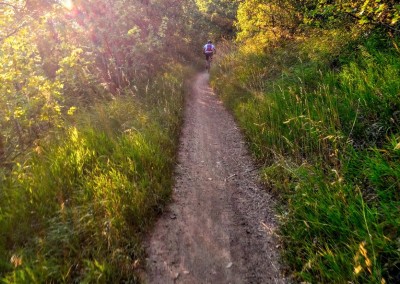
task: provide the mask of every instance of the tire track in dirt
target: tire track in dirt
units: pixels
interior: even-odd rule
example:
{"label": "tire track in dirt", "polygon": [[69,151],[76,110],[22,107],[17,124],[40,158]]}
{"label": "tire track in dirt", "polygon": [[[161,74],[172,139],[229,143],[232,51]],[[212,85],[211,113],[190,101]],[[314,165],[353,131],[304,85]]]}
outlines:
{"label": "tire track in dirt", "polygon": [[209,86],[207,73],[201,73],[195,77],[191,93],[187,98],[184,123],[176,173],[176,182],[173,194],[173,201],[156,225],[146,245],[147,261],[144,279],[146,283],[272,283],[287,283],[280,273],[279,256],[276,247],[278,243],[274,233],[276,226],[274,219],[274,202],[268,194],[262,190],[257,180],[257,172],[246,149],[243,138],[233,119]]}

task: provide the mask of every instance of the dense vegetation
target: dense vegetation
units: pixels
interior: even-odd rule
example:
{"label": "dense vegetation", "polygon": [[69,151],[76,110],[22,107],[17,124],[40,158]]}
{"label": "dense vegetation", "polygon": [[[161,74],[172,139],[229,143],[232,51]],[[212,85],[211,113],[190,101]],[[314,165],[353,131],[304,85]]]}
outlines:
{"label": "dense vegetation", "polygon": [[244,0],[238,8],[237,35],[235,44],[225,44],[214,73],[213,85],[234,114],[244,131],[254,154],[263,166],[262,173],[263,179],[282,201],[280,209],[280,233],[284,244],[283,255],[295,281],[311,283],[398,283],[400,279],[400,116],[400,47],[400,6],[393,1],[342,1]]}
{"label": "dense vegetation", "polygon": [[183,0],[177,5],[175,0],[2,0],[0,7],[0,283],[97,282],[117,283],[138,281],[136,271],[143,261],[141,239],[169,198],[186,81],[193,70],[188,66],[198,62],[201,45],[207,37],[236,40],[218,43],[218,60],[213,74],[213,85],[236,117],[248,139],[252,151],[262,165],[263,180],[280,199],[280,232],[284,246],[284,258],[295,281],[317,283],[400,283],[400,97],[400,7],[394,0],[364,1],[284,0]]}
{"label": "dense vegetation", "polygon": [[[210,36],[218,36],[232,30],[232,20],[219,18],[217,24],[211,16],[221,7],[200,1],[181,1],[177,6],[174,0],[161,1],[119,0],[114,1],[98,0],[2,0],[0,4],[0,262],[0,283],[19,283],[99,282],[108,283],[137,282],[136,271],[143,263],[141,238],[169,198],[172,184],[172,175],[181,120],[185,82],[193,71],[190,66],[198,60],[202,43]],[[208,28],[212,22],[213,30]]]}

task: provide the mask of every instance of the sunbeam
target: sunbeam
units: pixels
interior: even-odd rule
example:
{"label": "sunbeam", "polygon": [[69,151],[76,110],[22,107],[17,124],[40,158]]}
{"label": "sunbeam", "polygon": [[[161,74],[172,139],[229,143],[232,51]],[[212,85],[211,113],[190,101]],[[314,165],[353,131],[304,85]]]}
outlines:
{"label": "sunbeam", "polygon": [[72,10],[74,6],[74,4],[72,0],[61,0],[61,4],[66,8],[69,10]]}

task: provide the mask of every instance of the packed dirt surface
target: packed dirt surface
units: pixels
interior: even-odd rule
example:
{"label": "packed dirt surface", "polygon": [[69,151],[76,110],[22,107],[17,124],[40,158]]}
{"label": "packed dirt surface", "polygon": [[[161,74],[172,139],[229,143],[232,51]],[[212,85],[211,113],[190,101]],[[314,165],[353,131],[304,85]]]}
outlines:
{"label": "packed dirt surface", "polygon": [[243,138],[232,117],[224,108],[221,102],[208,85],[208,73],[201,73],[195,79],[191,94],[187,99],[184,125],[176,173],[176,183],[173,194],[173,201],[156,225],[146,245],[147,257],[145,283],[191,283],[286,283],[280,271],[277,239],[274,232],[276,227],[274,219],[274,203],[270,196],[259,185],[257,179],[257,171],[247,151]]}

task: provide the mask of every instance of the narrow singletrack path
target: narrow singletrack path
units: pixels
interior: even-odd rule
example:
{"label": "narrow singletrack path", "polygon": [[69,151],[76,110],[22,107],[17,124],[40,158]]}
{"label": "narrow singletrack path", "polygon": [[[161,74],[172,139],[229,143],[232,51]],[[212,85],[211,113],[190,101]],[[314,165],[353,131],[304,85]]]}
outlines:
{"label": "narrow singletrack path", "polygon": [[173,194],[173,202],[156,224],[155,228],[146,245],[147,256],[145,283],[191,283],[286,283],[280,272],[277,239],[274,232],[276,227],[273,208],[274,203],[270,196],[258,185],[257,172],[246,149],[243,138],[233,119],[209,86],[207,73],[201,73],[195,77],[191,93],[187,99],[184,124],[176,172],[176,183]]}

